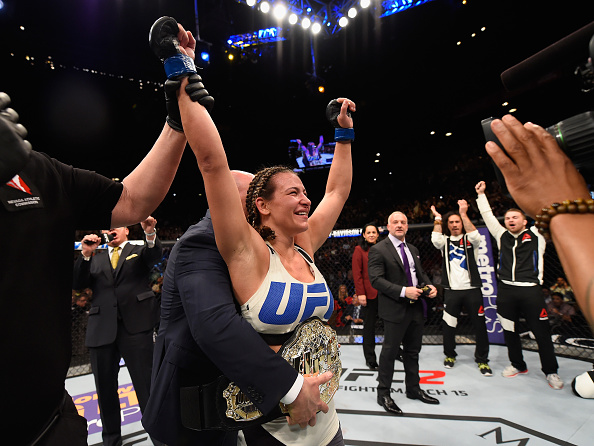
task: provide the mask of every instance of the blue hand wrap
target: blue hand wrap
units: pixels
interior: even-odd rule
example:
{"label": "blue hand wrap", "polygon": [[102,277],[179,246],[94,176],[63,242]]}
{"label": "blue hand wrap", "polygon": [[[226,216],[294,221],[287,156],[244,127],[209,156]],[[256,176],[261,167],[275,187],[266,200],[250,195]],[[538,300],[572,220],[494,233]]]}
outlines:
{"label": "blue hand wrap", "polygon": [[166,74],[168,79],[171,79],[183,74],[190,73],[197,73],[195,65],[193,60],[189,56],[181,54],[178,54],[167,58],[164,62],[164,66]]}
{"label": "blue hand wrap", "polygon": [[354,129],[352,128],[335,128],[335,141],[339,142],[340,141],[354,141],[355,137]]}

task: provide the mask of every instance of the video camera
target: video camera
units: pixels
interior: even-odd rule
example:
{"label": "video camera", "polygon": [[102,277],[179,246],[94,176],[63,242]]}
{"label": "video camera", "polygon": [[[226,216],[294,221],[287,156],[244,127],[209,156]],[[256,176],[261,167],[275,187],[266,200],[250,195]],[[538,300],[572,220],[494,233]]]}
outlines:
{"label": "video camera", "polygon": [[[506,89],[513,90],[518,88],[537,76],[541,76],[558,65],[561,58],[582,57],[589,38],[589,58],[575,68],[574,74],[580,78],[582,92],[587,93],[594,93],[594,22],[593,22],[502,73],[501,78]],[[594,111],[587,111],[563,120],[545,129],[554,137],[560,147],[567,155],[578,169],[594,169]],[[481,121],[482,128],[486,141],[492,141],[498,144],[501,149],[505,151],[503,146],[491,130],[491,122],[496,118],[490,117]],[[496,176],[503,192],[509,196],[505,180],[500,170],[493,161]]]}

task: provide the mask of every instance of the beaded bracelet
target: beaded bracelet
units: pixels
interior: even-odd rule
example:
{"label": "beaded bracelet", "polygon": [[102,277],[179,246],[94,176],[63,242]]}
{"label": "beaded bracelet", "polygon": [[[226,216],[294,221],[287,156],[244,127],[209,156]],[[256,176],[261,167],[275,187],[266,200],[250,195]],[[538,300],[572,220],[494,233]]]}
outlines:
{"label": "beaded bracelet", "polygon": [[549,228],[551,219],[558,214],[579,214],[594,213],[594,199],[580,199],[582,198],[574,200],[565,200],[560,203],[554,203],[547,207],[542,209],[540,214],[536,215],[535,224],[539,231],[545,237],[546,241],[551,239],[550,228]]}

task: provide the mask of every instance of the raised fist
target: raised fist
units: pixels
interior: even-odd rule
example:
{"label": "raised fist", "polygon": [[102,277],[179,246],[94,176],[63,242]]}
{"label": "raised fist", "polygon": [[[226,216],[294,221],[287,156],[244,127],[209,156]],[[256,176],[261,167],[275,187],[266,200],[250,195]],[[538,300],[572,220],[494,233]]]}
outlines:
{"label": "raised fist", "polygon": [[484,194],[486,189],[486,183],[483,181],[479,181],[475,187],[475,189],[478,195]]}
{"label": "raised fist", "polygon": [[31,145],[25,138],[27,134],[25,127],[18,123],[18,114],[12,108],[6,108],[10,102],[10,98],[6,93],[0,92],[0,184],[6,183],[24,167],[29,158],[31,150]]}
{"label": "raised fist", "polygon": [[168,58],[182,53],[179,49],[179,41],[177,37],[179,32],[178,22],[173,18],[165,16],[158,19],[152,26],[149,32],[149,45],[156,56],[163,62]]}
{"label": "raised fist", "polygon": [[[355,111],[354,103],[345,98],[333,99],[327,106],[326,111],[326,117],[331,124],[336,128],[352,128],[352,121],[351,114],[349,110]],[[344,126],[338,121],[343,121],[344,118],[351,121],[349,126],[349,122],[343,122]],[[343,105],[346,101],[346,109],[342,114]],[[343,119],[338,119],[341,118],[341,113]]]}
{"label": "raised fist", "polygon": [[191,33],[186,31],[178,24],[176,20],[170,17],[160,17],[152,26],[149,33],[149,44],[152,50],[159,59],[163,62],[166,73],[168,79],[178,79],[192,73],[196,73],[196,69],[193,58],[196,42]]}

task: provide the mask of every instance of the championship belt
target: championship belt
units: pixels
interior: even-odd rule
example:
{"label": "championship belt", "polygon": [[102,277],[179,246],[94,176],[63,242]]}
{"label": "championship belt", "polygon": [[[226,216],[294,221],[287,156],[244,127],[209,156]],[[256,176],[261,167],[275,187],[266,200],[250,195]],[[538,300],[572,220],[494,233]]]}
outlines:
{"label": "championship belt", "polygon": [[[318,317],[314,316],[299,324],[291,336],[282,346],[278,353],[303,376],[322,374],[330,370],[333,374],[331,380],[324,384],[320,385],[320,394],[321,400],[328,404],[332,399],[338,388],[342,368],[339,356],[339,347],[336,332],[327,324],[321,321]],[[226,402],[225,417],[239,423],[253,421],[264,415],[234,383],[230,382],[223,392],[223,397]],[[287,415],[289,412],[287,404],[279,403],[281,413]]]}

